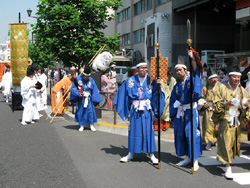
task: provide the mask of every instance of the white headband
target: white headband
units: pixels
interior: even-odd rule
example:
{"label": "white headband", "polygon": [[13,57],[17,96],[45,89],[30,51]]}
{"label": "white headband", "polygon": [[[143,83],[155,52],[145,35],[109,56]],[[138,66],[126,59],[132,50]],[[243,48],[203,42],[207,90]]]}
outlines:
{"label": "white headband", "polygon": [[229,75],[235,75],[240,76],[243,75],[239,72],[229,72]]}
{"label": "white headband", "polygon": [[91,73],[87,74],[83,72],[82,74],[85,76],[91,76]]}
{"label": "white headband", "polygon": [[146,62],[142,62],[138,64],[137,63],[136,68],[137,68],[143,65],[147,65],[147,63]]}
{"label": "white headband", "polygon": [[175,69],[178,67],[184,67],[182,68],[187,69],[187,67],[183,64],[176,64]]}
{"label": "white headband", "polygon": [[114,64],[109,67],[115,67],[117,65]]}
{"label": "white headband", "polygon": [[215,77],[219,77],[218,76],[217,74],[214,74],[210,76],[209,75],[208,80]]}

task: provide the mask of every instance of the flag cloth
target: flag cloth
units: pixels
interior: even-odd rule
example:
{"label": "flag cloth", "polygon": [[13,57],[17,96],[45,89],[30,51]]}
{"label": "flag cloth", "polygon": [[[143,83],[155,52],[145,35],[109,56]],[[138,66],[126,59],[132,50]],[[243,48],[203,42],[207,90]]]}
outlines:
{"label": "flag cloth", "polygon": [[[167,79],[168,63],[168,57],[160,57],[159,60],[159,74],[161,78],[165,83],[166,85],[167,83]],[[157,58],[155,57],[151,57],[151,61],[150,74],[150,83],[152,83],[153,79],[155,79],[157,75]]]}
{"label": "flag cloth", "polygon": [[28,42],[27,27],[27,23],[13,23],[11,24],[10,25],[10,33],[11,55],[11,61],[12,67],[11,65],[12,73],[12,78],[13,86],[16,87],[20,87],[21,80],[26,76],[27,69],[28,65]]}

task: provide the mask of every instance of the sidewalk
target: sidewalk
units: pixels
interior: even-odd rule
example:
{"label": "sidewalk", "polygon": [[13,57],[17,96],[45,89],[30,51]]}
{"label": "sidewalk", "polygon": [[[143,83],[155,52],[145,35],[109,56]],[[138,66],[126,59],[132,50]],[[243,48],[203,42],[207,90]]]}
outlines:
{"label": "sidewalk", "polygon": [[[116,134],[121,135],[128,136],[128,128],[129,122],[128,120],[124,121],[122,120],[118,114],[117,113],[116,120],[116,124],[114,124],[114,112],[112,111],[106,111],[102,110],[101,113],[102,113],[102,117],[101,118],[96,121],[98,121],[95,125],[96,129],[99,131],[101,131]],[[174,137],[173,130],[174,132],[173,128],[170,128],[166,131],[161,131],[161,139],[165,141],[173,142]],[[64,116],[65,119],[71,122],[74,122],[74,114],[72,114],[72,107],[70,106],[66,108],[70,111],[69,112],[65,112],[63,116]],[[155,131],[155,134],[158,138],[158,131]]]}
{"label": "sidewalk", "polygon": [[[97,119],[98,122],[95,125],[96,129],[99,131],[121,135],[128,136],[128,128],[129,122],[128,120],[124,121],[122,120],[118,114],[117,113],[116,120],[116,124],[114,124],[114,112],[112,111],[106,111],[102,110],[102,114],[100,119]],[[169,127],[166,131],[161,131],[161,140],[164,141],[170,142],[174,142],[174,129],[173,127]],[[70,122],[74,122],[74,114],[72,114],[72,106],[69,106],[65,108],[70,112],[64,112],[63,117]],[[247,129],[242,129],[241,140],[241,142],[246,143],[250,143],[247,139]],[[48,109],[47,113],[51,113],[50,99],[50,95],[48,95]],[[156,140],[158,140],[158,131],[155,131]],[[200,117],[200,120],[202,120],[202,117]]]}
{"label": "sidewalk", "polygon": [[[114,112],[112,111],[106,111],[102,110],[101,113],[102,114],[100,119],[97,119],[98,122],[95,124],[95,128],[99,131],[121,135],[128,136],[128,128],[129,122],[128,120],[124,121],[123,121],[117,113],[116,118],[116,124],[114,124]],[[175,141],[174,140],[174,132],[173,128],[169,128],[169,129],[165,131],[161,131],[161,140],[171,142]],[[74,122],[74,114],[72,114],[72,106],[69,106],[65,108],[70,112],[65,112],[63,113],[63,117],[70,122]],[[46,111],[47,114],[51,113],[51,97],[48,93],[48,108]],[[155,131],[155,134],[157,140],[158,138],[158,131]]]}

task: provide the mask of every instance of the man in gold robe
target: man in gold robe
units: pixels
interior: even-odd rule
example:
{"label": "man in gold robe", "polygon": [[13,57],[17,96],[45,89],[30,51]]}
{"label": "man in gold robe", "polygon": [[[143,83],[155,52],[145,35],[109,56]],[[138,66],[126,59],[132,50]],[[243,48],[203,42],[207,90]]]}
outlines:
{"label": "man in gold robe", "polygon": [[[175,84],[176,84],[176,80],[173,76],[173,72],[170,70],[168,70],[167,73],[167,84],[164,83],[164,81],[162,81],[161,86],[161,88],[165,95],[165,105],[164,110],[161,117],[161,126],[163,131],[166,131],[169,127],[170,120],[169,113],[169,108],[170,96]],[[155,130],[158,130],[158,122],[159,121],[155,120]]]}
{"label": "man in gold robe", "polygon": [[202,97],[197,104],[201,107],[200,112],[204,113],[202,120],[202,124],[201,129],[202,139],[206,144],[206,150],[211,150],[211,145],[216,143],[217,141],[218,129],[217,125],[213,122],[211,118],[213,110],[213,105],[214,91],[218,90],[221,85],[222,85],[218,80],[218,76],[214,70],[210,67],[209,68],[207,72],[208,80],[208,84],[202,88]]}
{"label": "man in gold robe", "polygon": [[52,111],[53,114],[62,115],[63,108],[64,104],[63,106],[64,97],[63,99],[64,94],[65,94],[71,90],[69,88],[71,87],[72,83],[71,79],[72,77],[69,73],[68,76],[63,78],[63,79],[58,82],[53,86],[52,91],[51,101]]}
{"label": "man in gold robe", "polygon": [[219,124],[218,138],[217,145],[218,146],[217,153],[217,160],[226,165],[225,175],[224,175],[226,179],[233,179],[233,175],[232,170],[230,165],[235,157],[236,155],[240,156],[241,129],[245,125],[246,125],[250,117],[249,106],[249,101],[250,97],[246,90],[240,85],[241,74],[238,65],[234,65],[229,72],[228,76],[229,80],[227,84],[220,87],[215,91],[214,100],[213,113],[212,118],[215,124]]}

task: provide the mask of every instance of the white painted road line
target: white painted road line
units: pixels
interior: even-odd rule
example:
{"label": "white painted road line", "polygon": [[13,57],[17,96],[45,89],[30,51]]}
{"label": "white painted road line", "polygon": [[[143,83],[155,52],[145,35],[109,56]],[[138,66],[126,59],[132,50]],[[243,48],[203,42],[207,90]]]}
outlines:
{"label": "white painted road line", "polygon": [[248,173],[233,173],[234,180],[233,178],[233,180],[239,184],[242,185],[250,185],[250,172]]}
{"label": "white painted road line", "polygon": [[[199,163],[203,165],[203,166],[218,165],[222,165],[218,160],[217,162],[216,156],[209,156],[207,157],[199,157],[198,159]],[[241,157],[237,157],[234,159],[232,164],[246,164],[250,163],[250,156],[248,155],[241,155]]]}
{"label": "white painted road line", "polygon": [[[233,181],[234,181],[241,185],[250,185],[250,172],[245,172],[247,173],[233,173]],[[198,159],[200,164],[202,164],[204,166],[210,166],[215,165],[213,166],[222,165],[218,160],[217,162],[216,156],[209,156],[207,157],[201,157]],[[248,155],[241,155],[241,157],[236,157],[232,164],[249,164],[250,162],[250,156]]]}

